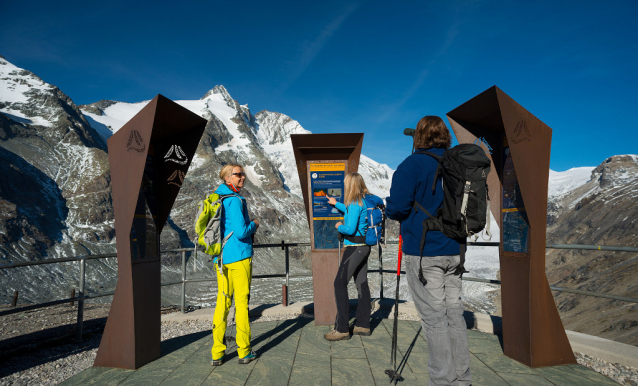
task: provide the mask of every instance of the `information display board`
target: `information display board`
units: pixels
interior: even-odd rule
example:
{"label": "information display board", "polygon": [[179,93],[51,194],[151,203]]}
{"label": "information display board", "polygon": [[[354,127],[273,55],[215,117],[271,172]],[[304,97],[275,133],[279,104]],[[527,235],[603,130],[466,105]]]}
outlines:
{"label": "information display board", "polygon": [[492,151],[487,154],[494,166],[487,177],[488,188],[493,194],[490,207],[501,230],[501,244],[499,250],[501,289],[502,330],[502,345],[504,354],[530,367],[552,366],[577,363],[562,323],[546,275],[546,239],[548,183],[552,130],[545,124],[497,87],[494,86],[452,110],[447,115],[459,143],[475,143]]}
{"label": "information display board", "polygon": [[157,218],[156,181],[156,177],[153,153],[153,148],[149,147],[135,211],[130,233],[131,257],[133,263],[146,262],[153,260],[159,260],[159,235],[156,224]]}
{"label": "information display board", "polygon": [[118,281],[98,351],[93,366],[136,369],[159,358],[161,354],[161,318],[157,311],[161,305],[161,280],[160,235],[182,186],[185,177],[208,121],[161,95],[157,96],[107,140],[116,234]]}
{"label": "information display board", "polygon": [[343,214],[333,206],[328,203],[328,197],[333,197],[339,202],[343,202],[345,168],[346,166],[344,162],[337,162],[335,163],[312,163],[309,165],[310,189],[312,200],[312,209],[311,209],[313,224],[314,249],[334,249],[338,248],[338,232],[335,227],[336,223],[343,220]]}
{"label": "information display board", "polygon": [[528,237],[529,223],[518,180],[514,166],[507,138],[504,138],[503,143],[502,204],[502,213],[503,251],[509,252],[528,253]]}

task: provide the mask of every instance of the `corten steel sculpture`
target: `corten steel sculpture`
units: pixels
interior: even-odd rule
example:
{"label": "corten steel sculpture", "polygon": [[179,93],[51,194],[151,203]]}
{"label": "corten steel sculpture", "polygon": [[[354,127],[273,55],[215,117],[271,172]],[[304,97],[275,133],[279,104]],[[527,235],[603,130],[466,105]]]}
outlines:
{"label": "corten steel sculpture", "polygon": [[484,148],[493,165],[488,181],[491,203],[491,210],[501,229],[500,255],[503,338],[504,354],[531,367],[549,366],[576,362],[556,307],[545,273],[546,222],[549,167],[552,130],[502,91],[494,86],[451,111],[447,115],[459,143],[476,143]]}
{"label": "corten steel sculpture", "polygon": [[108,140],[112,193],[115,220],[118,267],[118,283],[94,366],[113,367],[136,369],[160,357],[160,315],[160,234],[183,182],[206,125],[207,121],[161,95],[157,95],[154,99]]}
{"label": "corten steel sculpture", "polygon": [[[328,175],[332,169],[335,175],[339,175],[342,181],[345,174],[358,171],[363,138],[363,133],[350,133],[346,134],[292,134],[291,139],[294,153],[310,231],[313,284],[314,313],[316,325],[329,325],[334,323],[336,316],[336,304],[334,296],[334,282],[339,266],[339,254],[337,244],[337,233],[333,226],[339,220],[321,220],[314,216],[315,210],[313,200],[314,194],[337,193],[318,189],[316,193],[310,191],[313,185],[312,178],[320,178],[322,171]],[[324,241],[319,239],[324,232],[329,234]],[[311,170],[320,170],[315,172]]]}

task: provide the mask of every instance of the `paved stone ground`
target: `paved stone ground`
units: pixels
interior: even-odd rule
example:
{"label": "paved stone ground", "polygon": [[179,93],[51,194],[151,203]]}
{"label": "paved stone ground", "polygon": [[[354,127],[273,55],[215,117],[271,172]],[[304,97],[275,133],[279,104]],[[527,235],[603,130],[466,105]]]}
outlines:
{"label": "paved stone ground", "polygon": [[[260,358],[246,365],[238,365],[236,349],[227,350],[227,361],[220,367],[210,367],[212,338],[209,331],[187,335],[162,342],[160,358],[135,371],[109,368],[90,368],[65,381],[62,385],[104,384],[113,385],[155,384],[184,386],[193,385],[388,385],[390,380],[384,371],[390,368],[391,335],[393,319],[372,319],[373,334],[367,337],[354,336],[349,340],[330,343],[323,339],[323,334],[331,330],[329,326],[314,326],[312,318],[294,319],[252,324],[252,343]],[[618,385],[609,379],[581,365],[569,365],[532,369],[503,355],[498,336],[469,330],[473,385],[497,386],[502,385],[572,385],[576,386],[599,385]],[[413,321],[399,321],[398,328],[399,368],[405,380],[398,385],[423,385],[428,383],[427,365],[428,349],[420,323]]]}

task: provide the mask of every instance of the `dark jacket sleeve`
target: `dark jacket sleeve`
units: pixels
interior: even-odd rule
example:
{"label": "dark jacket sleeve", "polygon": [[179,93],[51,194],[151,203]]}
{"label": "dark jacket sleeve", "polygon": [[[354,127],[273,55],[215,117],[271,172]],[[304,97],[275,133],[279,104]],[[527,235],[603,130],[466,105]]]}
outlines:
{"label": "dark jacket sleeve", "polygon": [[406,219],[409,215],[413,205],[417,186],[417,180],[415,176],[418,171],[415,166],[413,160],[407,157],[399,166],[393,175],[390,191],[390,195],[386,200],[387,205],[386,210],[387,217],[400,222]]}

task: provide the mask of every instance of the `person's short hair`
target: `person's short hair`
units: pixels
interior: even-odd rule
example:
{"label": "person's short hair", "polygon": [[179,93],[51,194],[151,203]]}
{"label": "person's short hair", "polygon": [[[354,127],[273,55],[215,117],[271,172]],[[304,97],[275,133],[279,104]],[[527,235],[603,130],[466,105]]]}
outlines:
{"label": "person's short hair", "polygon": [[442,148],[447,149],[451,147],[451,135],[443,120],[437,116],[425,116],[418,122],[414,136],[414,149],[435,148]]}
{"label": "person's short hair", "polygon": [[219,176],[221,180],[225,183],[226,182],[226,178],[232,174],[234,168],[236,167],[240,167],[243,172],[244,168],[240,165],[236,164],[228,164],[224,166],[223,166],[219,173]]}
{"label": "person's short hair", "polygon": [[365,195],[369,193],[366,185],[363,178],[360,174],[355,172],[351,172],[346,175],[344,179],[345,196],[344,203],[347,207],[351,202],[357,201],[360,206],[363,206],[363,199]]}

